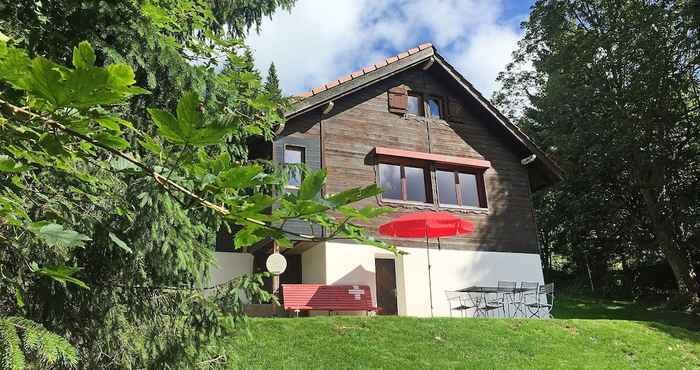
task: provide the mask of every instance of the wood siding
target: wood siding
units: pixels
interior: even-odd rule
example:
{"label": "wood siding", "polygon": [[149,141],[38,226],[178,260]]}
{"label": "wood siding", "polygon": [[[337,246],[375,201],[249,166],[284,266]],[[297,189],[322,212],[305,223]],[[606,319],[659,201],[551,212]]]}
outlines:
{"label": "wood siding", "polygon": [[[520,156],[514,152],[509,140],[471,112],[465,97],[448,86],[439,75],[416,67],[376,83],[336,101],[333,110],[323,117],[319,109],[308,112],[291,120],[278,140],[282,141],[294,138],[313,138],[319,140],[323,165],[328,171],[326,193],[335,193],[349,188],[369,185],[377,181],[376,168],[372,152],[375,147],[380,147],[477,159],[489,161],[492,166],[484,172],[488,210],[445,209],[475,223],[477,231],[471,236],[440,239],[440,248],[487,251],[538,253],[535,223],[533,217],[527,170],[520,163]],[[450,115],[447,120],[432,120],[421,117],[405,117],[389,112],[388,89],[402,87],[422,93],[442,97]],[[439,209],[433,205],[400,205],[382,201],[378,197],[362,203],[395,207],[396,212],[374,220],[367,230],[374,234],[379,225],[402,214],[421,209]],[[397,239],[385,239],[398,246],[425,247],[425,242]],[[434,196],[436,191],[434,172],[431,172],[431,183]]]}
{"label": "wood siding", "polygon": [[[318,123],[319,113],[310,112],[310,113],[294,120],[293,125],[287,125],[280,135],[276,138],[273,144],[273,159],[281,163],[284,161],[284,149],[286,145],[291,145],[304,148],[305,152],[305,162],[308,168],[312,170],[317,170],[321,168],[321,149],[320,134]],[[317,225],[312,226],[309,222],[298,220],[289,220],[285,226],[285,230],[295,233],[301,234],[322,236],[322,229]],[[289,237],[293,240],[304,240],[299,238]]]}

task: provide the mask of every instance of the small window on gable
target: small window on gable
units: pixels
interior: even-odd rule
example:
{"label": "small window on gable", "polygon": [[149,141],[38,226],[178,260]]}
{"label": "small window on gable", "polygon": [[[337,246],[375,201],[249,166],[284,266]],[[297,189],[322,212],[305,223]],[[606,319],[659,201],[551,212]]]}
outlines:
{"label": "small window on gable", "polygon": [[[296,146],[285,146],[284,151],[284,164],[301,164],[305,163],[305,148]],[[302,182],[302,174],[300,169],[297,167],[291,169],[288,183],[286,187],[296,188],[300,186]]]}
{"label": "small window on gable", "polygon": [[442,106],[441,101],[439,98],[435,97],[431,97],[427,99],[427,108],[428,116],[432,118],[438,118],[438,119],[442,118],[442,112],[441,110]]}
{"label": "small window on gable", "polygon": [[418,116],[423,116],[423,103],[422,98],[419,94],[413,93],[409,93],[408,97],[407,112],[408,114]]}

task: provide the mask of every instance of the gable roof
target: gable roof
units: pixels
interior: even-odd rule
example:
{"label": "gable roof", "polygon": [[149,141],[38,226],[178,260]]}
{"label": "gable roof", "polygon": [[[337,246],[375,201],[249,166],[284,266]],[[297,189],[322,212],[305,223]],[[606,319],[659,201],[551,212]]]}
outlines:
{"label": "gable roof", "polygon": [[317,108],[327,103],[353,93],[363,88],[388,78],[406,70],[422,64],[426,70],[436,64],[445,72],[463,89],[467,96],[471,98],[513,139],[526,151],[536,156],[535,163],[543,167],[551,182],[555,182],[563,178],[563,173],[560,167],[552,160],[521,130],[506,117],[465,78],[437,52],[436,48],[430,43],[424,43],[383,61],[363,68],[350,74],[329,82],[299,95],[298,99],[285,114],[288,120]]}

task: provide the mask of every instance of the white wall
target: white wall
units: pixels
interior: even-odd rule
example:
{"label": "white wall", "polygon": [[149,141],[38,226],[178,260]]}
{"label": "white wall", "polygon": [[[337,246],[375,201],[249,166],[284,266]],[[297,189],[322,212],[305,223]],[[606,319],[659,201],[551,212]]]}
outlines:
{"label": "white wall", "polygon": [[303,253],[301,258],[302,260],[302,282],[306,284],[326,284],[326,273],[325,250],[325,245],[321,243],[312,247]]}
{"label": "white wall", "polygon": [[[398,315],[430,317],[430,295],[429,291],[426,248],[399,248],[408,254],[397,256],[373,246],[336,242],[326,242],[307,250],[302,256],[302,277],[304,283],[310,283],[336,285],[360,284],[369,286],[372,292],[373,301],[376,305],[376,279],[375,258],[394,258],[396,262]],[[496,286],[498,280],[543,282],[543,276],[539,254],[466,251],[431,248],[430,253],[433,302],[433,316],[450,316],[450,310],[445,294],[445,290],[456,290],[474,285],[489,286]]]}
{"label": "white wall", "polygon": [[[430,248],[430,258],[432,267],[431,274],[434,312],[434,316],[450,316],[449,306],[445,294],[445,290],[455,290],[474,285],[489,286],[497,286],[498,280],[540,282],[544,282],[539,254],[531,254],[448,250],[444,249],[440,250]],[[403,249],[411,254],[401,258],[403,270],[411,273],[405,274],[406,315],[426,317],[430,316],[430,310],[426,250],[413,249]]]}
{"label": "white wall", "polygon": [[215,252],[215,257],[217,265],[210,270],[210,285],[214,285],[222,283],[243,275],[252,273],[253,267],[253,255],[248,253],[226,252]]}

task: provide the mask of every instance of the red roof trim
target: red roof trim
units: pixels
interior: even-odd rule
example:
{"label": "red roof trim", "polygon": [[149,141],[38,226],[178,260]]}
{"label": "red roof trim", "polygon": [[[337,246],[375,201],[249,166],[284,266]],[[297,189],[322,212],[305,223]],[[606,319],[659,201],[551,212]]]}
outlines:
{"label": "red roof trim", "polygon": [[432,161],[440,163],[456,165],[482,169],[487,169],[491,167],[491,163],[488,161],[479,159],[444,155],[439,154],[416,152],[398,149],[379,147],[375,147],[375,154],[380,155],[405,158]]}

